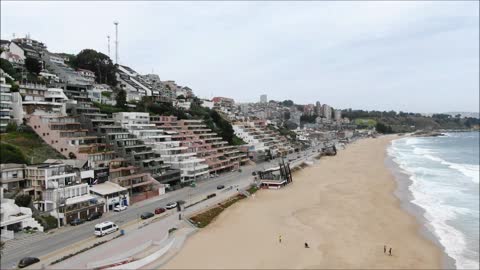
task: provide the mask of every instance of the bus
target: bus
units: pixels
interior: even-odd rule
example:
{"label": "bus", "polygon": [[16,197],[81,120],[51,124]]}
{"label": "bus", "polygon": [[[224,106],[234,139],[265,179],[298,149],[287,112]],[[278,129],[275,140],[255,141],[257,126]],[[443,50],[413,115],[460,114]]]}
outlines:
{"label": "bus", "polygon": [[117,225],[115,223],[108,221],[107,221],[95,225],[95,229],[94,234],[99,237],[112,233],[118,230],[119,229]]}

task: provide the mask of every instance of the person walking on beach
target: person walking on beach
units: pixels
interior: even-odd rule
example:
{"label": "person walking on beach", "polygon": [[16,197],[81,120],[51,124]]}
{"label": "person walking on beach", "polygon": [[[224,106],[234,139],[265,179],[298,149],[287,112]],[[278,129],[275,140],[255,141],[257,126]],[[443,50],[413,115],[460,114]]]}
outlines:
{"label": "person walking on beach", "polygon": [[389,256],[392,256],[392,248],[390,248],[389,251]]}
{"label": "person walking on beach", "polygon": [[283,242],[282,241],[282,237],[283,236],[279,235],[279,243]]}
{"label": "person walking on beach", "polygon": [[384,254],[386,254],[387,248],[386,250],[386,245],[384,245]]}
{"label": "person walking on beach", "polygon": [[309,246],[307,242],[304,243],[305,248],[309,248]]}

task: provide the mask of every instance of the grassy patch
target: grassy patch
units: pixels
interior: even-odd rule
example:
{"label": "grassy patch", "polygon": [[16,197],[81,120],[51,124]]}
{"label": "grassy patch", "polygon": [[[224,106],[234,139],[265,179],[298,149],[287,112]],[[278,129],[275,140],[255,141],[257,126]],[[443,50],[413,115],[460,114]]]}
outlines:
{"label": "grassy patch", "polygon": [[375,126],[377,122],[375,120],[371,119],[367,119],[357,118],[359,119],[355,119],[354,122],[357,125],[363,127],[368,127],[370,128]]}
{"label": "grassy patch", "polygon": [[114,106],[106,104],[102,104],[97,102],[93,102],[94,106],[95,106],[100,109],[101,114],[102,113],[109,114],[120,112],[128,111],[128,109],[124,109]]}
{"label": "grassy patch", "polygon": [[249,190],[248,188],[247,191],[248,192],[250,193],[248,194],[253,194],[259,190],[256,186],[250,186]]}
{"label": "grassy patch", "polygon": [[26,160],[21,163],[40,163],[48,159],[65,159],[62,155],[43,141],[37,134],[32,131],[17,131],[1,134],[0,137],[2,148],[7,148],[13,151],[18,151],[24,156]]}
{"label": "grassy patch", "polygon": [[243,199],[246,197],[242,195],[238,195],[234,197],[233,197],[222,203],[220,203],[215,207],[211,208],[208,210],[194,216],[189,219],[198,227],[201,228],[205,227],[209,224],[224,210],[238,201]]}

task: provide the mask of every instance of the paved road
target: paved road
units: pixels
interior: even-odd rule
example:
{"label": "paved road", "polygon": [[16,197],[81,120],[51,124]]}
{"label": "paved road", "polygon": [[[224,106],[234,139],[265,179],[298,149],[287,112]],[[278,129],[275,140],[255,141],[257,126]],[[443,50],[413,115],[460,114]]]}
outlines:
{"label": "paved road", "polygon": [[[52,234],[45,234],[31,242],[26,241],[18,245],[13,244],[6,247],[3,253],[1,263],[1,269],[13,269],[20,259],[26,256],[41,257],[61,248],[74,244],[93,236],[94,226],[98,223],[109,220],[114,222],[120,226],[125,223],[139,218],[140,214],[147,211],[153,212],[156,207],[163,207],[169,202],[181,200],[190,201],[207,195],[217,191],[216,187],[223,184],[227,187],[233,185],[244,185],[252,181],[252,172],[258,170],[269,168],[277,165],[277,161],[272,161],[250,166],[241,167],[241,172],[233,172],[220,176],[216,178],[199,181],[195,188],[188,187],[168,193],[164,195],[143,201],[133,205],[123,212],[118,213],[110,212],[94,222],[87,222],[81,225],[73,227],[68,226],[60,229]],[[286,160],[292,160],[292,164],[299,163],[308,156],[317,151],[311,149],[300,153],[294,153],[287,156]]]}

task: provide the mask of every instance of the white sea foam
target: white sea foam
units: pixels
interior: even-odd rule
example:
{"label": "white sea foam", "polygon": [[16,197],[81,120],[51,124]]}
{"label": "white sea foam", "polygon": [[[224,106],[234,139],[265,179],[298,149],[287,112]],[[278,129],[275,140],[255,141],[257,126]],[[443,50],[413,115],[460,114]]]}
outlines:
{"label": "white sea foam", "polygon": [[[479,262],[465,256],[473,253],[468,248],[466,238],[464,234],[453,226],[449,225],[447,221],[453,221],[461,215],[477,215],[476,211],[467,208],[454,206],[447,202],[448,198],[453,197],[461,196],[462,192],[457,183],[449,181],[440,181],[449,177],[449,168],[461,173],[478,184],[479,172],[479,166],[468,164],[460,164],[449,162],[436,156],[432,149],[422,148],[417,145],[420,141],[416,138],[409,138],[394,141],[387,151],[392,158],[398,165],[409,177],[413,181],[409,189],[415,199],[411,202],[426,210],[424,216],[428,222],[427,228],[437,236],[445,251],[450,257],[454,258],[458,269],[479,269]],[[434,169],[421,166],[423,160],[425,163],[425,158],[445,166],[445,169]]]}

